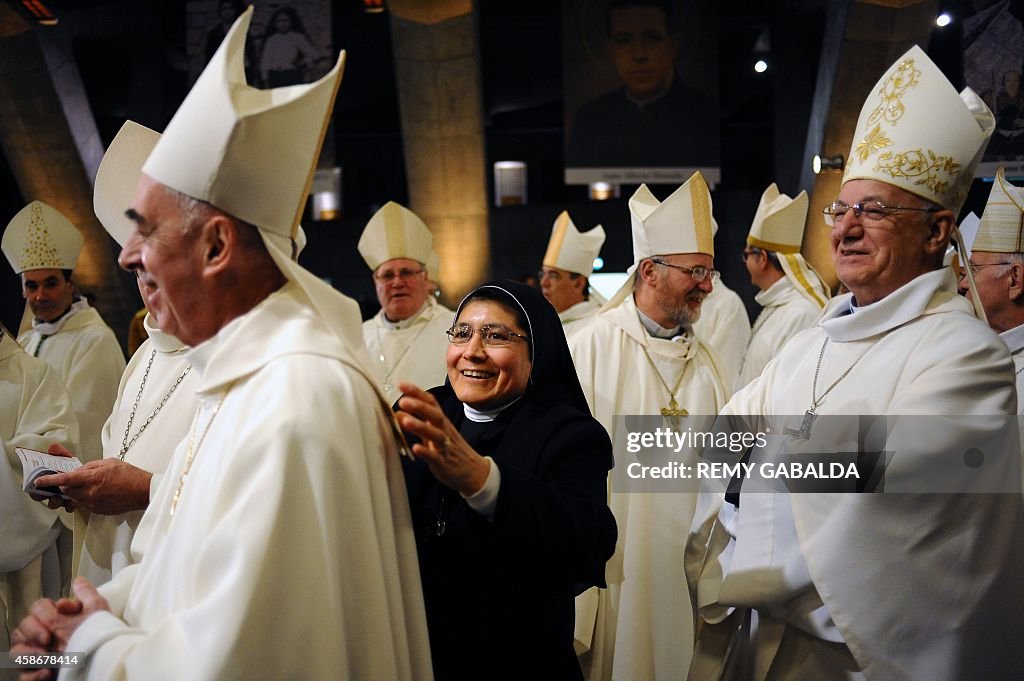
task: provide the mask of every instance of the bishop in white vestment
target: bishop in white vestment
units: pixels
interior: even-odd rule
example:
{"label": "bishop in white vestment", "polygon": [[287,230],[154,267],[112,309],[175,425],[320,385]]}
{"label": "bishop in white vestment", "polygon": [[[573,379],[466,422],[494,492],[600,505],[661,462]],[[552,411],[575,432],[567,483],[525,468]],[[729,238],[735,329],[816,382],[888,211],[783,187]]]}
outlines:
{"label": "bishop in white vestment", "polygon": [[736,386],[741,388],[761,373],[768,361],[777,354],[792,336],[815,323],[830,297],[830,291],[821,278],[800,253],[807,216],[808,197],[805,191],[792,198],[780,193],[774,182],[764,192],[750,229],[743,258],[753,284],[760,289],[754,299],[763,308],[754,323]]}
{"label": "bishop in white vestment", "polygon": [[[45,452],[52,442],[74,448],[78,429],[67,393],[55,370],[43,361],[30,357],[0,326],[0,444],[6,457],[0,465],[0,649],[9,650],[9,636],[35,599],[42,597],[45,591],[50,595],[56,595],[60,585],[44,578],[42,555],[56,540],[60,525],[56,512],[33,500],[22,489],[22,464],[14,449],[21,447]],[[0,671],[0,678],[8,678]]]}
{"label": "bishop in white vestment", "polygon": [[427,388],[443,385],[446,375],[445,355],[448,343],[446,333],[454,321],[454,312],[437,302],[428,290],[428,264],[437,258],[432,250],[433,236],[423,221],[413,212],[394,202],[389,202],[375,213],[365,228],[358,244],[358,250],[373,272],[374,285],[382,309],[373,317],[363,323],[363,337],[386,399],[393,404],[401,394],[396,386],[403,380]]}
{"label": "bishop in white vestment", "polygon": [[[630,279],[588,326],[568,339],[580,380],[594,414],[616,441],[616,415],[665,415],[665,425],[685,427],[688,415],[715,415],[728,397],[721,365],[691,327],[712,284],[711,199],[705,182],[698,172],[662,204],[643,185],[630,201],[635,265]],[[694,634],[694,615],[684,561],[685,542],[696,503],[697,482],[681,483],[676,493],[619,493],[612,483],[610,503],[619,531],[616,552],[606,568],[607,590],[591,589],[577,598],[577,646],[586,678],[596,681],[615,678],[672,680],[684,677],[689,666]],[[695,462],[697,451],[690,449],[688,456]]]}
{"label": "bishop in white vestment", "polygon": [[296,133],[327,128],[344,60],[318,82],[266,92],[246,85],[242,60],[252,7],[238,19],[145,162],[142,178],[127,214],[136,225],[118,261],[139,277],[149,311],[161,329],[193,348],[186,357],[196,378],[199,406],[162,479],[132,542],[132,564],[97,591],[85,578],[75,580],[75,602],[38,601],[15,633],[16,650],[78,651],[85,663],[61,671],[62,679],[191,679],[260,678],[429,680],[431,667],[416,556],[393,416],[369,373],[357,306],[291,259],[308,184],[323,137]]}
{"label": "bishop in white vestment", "polygon": [[[990,111],[970,89],[958,94],[920,48],[914,47],[885,73],[863,107],[840,196],[825,209],[837,274],[851,292],[831,300],[817,326],[798,333],[753,381],[735,395],[721,413],[764,419],[798,415],[799,427],[770,431],[771,446],[752,449],[750,463],[768,461],[775,450],[791,454],[806,437],[833,436],[837,416],[853,417],[844,449],[827,450],[835,457],[873,452],[881,454],[854,482],[872,484],[842,493],[758,491],[749,478],[722,503],[696,594],[704,625],[689,678],[771,681],[806,679],[897,681],[1016,678],[1024,666],[1024,632],[1015,608],[1024,598],[1024,526],[1021,522],[1020,460],[1016,429],[1009,426],[1017,408],[1010,354],[995,334],[972,314],[971,304],[956,294],[956,280],[942,259],[958,212],[995,122]],[[923,147],[936,162],[923,179],[904,171]],[[994,438],[1007,440],[1009,447],[987,449]],[[884,423],[886,428],[861,430],[861,424]]]}

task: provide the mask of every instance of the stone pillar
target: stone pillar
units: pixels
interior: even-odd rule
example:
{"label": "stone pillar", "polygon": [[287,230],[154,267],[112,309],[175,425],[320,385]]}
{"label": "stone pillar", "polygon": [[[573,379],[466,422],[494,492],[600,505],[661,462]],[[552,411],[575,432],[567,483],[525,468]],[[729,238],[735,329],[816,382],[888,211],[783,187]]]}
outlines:
{"label": "stone pillar", "polygon": [[[844,23],[838,9],[831,7],[822,49],[821,67],[824,78],[819,77],[809,131],[805,162],[808,168],[814,152],[829,156],[842,154],[847,161],[861,107],[875,84],[888,67],[915,43],[927,48],[938,11],[938,0],[858,0],[850,2]],[[810,190],[809,215],[803,253],[828,282],[837,284],[831,257],[830,230],[824,227],[821,210],[839,195],[843,173],[827,172],[816,176],[805,174],[803,185]],[[827,117],[821,122],[820,109],[827,105]],[[836,47],[835,40],[841,40],[841,46]],[[833,72],[829,83],[829,69]]]}
{"label": "stone pillar", "polygon": [[92,180],[103,151],[77,69],[58,33],[40,37],[36,33],[52,30],[45,27],[35,28],[5,5],[0,5],[0,144],[26,203],[38,199],[54,206],[82,231],[85,242],[74,277],[81,287],[95,294],[100,312],[123,341],[137,296],[126,290],[118,274],[114,244],[93,213]]}
{"label": "stone pillar", "polygon": [[441,284],[446,303],[452,304],[488,275],[489,254],[487,192],[484,144],[481,75],[476,22],[471,0],[393,0],[387,4],[391,15],[391,31],[411,209],[421,217],[434,233],[435,248],[441,259]]}

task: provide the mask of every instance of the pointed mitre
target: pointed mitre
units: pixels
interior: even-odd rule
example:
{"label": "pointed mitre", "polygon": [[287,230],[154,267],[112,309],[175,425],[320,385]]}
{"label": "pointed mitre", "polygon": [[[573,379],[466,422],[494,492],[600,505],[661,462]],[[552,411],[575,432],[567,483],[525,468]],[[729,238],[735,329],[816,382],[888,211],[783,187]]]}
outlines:
{"label": "pointed mitre", "polygon": [[663,202],[659,202],[645,185],[641,185],[629,200],[634,256],[634,264],[630,269],[628,278],[602,309],[608,309],[621,303],[632,291],[636,275],[636,267],[643,260],[654,256],[689,253],[700,253],[714,256],[712,202],[707,184],[700,172],[696,172]]}
{"label": "pointed mitre", "polygon": [[779,253],[800,253],[808,208],[808,198],[806,192],[802,191],[794,198],[780,193],[776,184],[772,183],[763,193],[748,234],[747,245]]}
{"label": "pointed mitre", "polygon": [[370,268],[375,271],[385,261],[399,258],[408,259],[427,265],[432,251],[433,237],[426,225],[414,212],[395,202],[389,201],[372,216],[364,229],[357,246],[359,252]]}
{"label": "pointed mitre", "polygon": [[547,249],[542,262],[544,266],[561,269],[587,277],[593,273],[593,263],[607,237],[601,224],[584,233],[579,232],[566,211],[562,211],[554,222]]}
{"label": "pointed mitre", "polygon": [[305,206],[316,163],[331,114],[344,63],[344,51],[331,71],[315,83],[262,90],[247,85],[244,72],[245,40],[253,10],[250,6],[236,21],[176,113],[143,166],[144,174],[176,191],[208,203],[257,228],[266,248],[283,275],[302,289],[322,319],[363,371],[371,364],[362,342],[361,320],[358,305],[293,260],[299,241],[299,220]]}
{"label": "pointed mitre", "polygon": [[78,229],[58,210],[40,201],[33,201],[19,211],[8,224],[4,232],[0,246],[15,272],[19,274],[25,271],[41,269],[51,269],[73,270],[77,263],[84,241]]}
{"label": "pointed mitre", "polygon": [[998,168],[971,250],[976,251],[1006,253],[1017,253],[1024,252],[1024,188],[1012,185],[1005,179],[1004,168]]}
{"label": "pointed mitre", "polygon": [[844,175],[844,183],[856,179],[877,180],[897,187],[958,213],[963,204],[975,171],[995,127],[995,117],[982,100],[968,87],[958,94],[939,69],[918,46],[914,46],[887,71],[872,90],[861,111]]}
{"label": "pointed mitre", "polygon": [[[161,137],[159,133],[128,119],[122,126],[106,151],[98,168],[94,189],[94,212],[110,236],[123,248],[135,228],[135,223],[127,217],[126,211],[132,204],[144,163]],[[306,243],[306,234],[300,225],[295,237],[296,256],[301,253]],[[276,241],[281,249],[287,252],[291,247],[284,238],[277,235],[267,235]]]}
{"label": "pointed mitre", "polygon": [[773,182],[763,194],[747,237],[747,245],[776,253],[784,273],[799,293],[822,309],[830,297],[830,290],[819,275],[800,253],[806,221],[808,206],[807,192],[801,191],[794,199],[781,193]]}
{"label": "pointed mitre", "polygon": [[110,235],[122,248],[135,229],[135,223],[127,217],[126,211],[132,204],[143,165],[162,135],[131,120],[124,123],[105,153],[98,168],[94,188],[94,212]]}

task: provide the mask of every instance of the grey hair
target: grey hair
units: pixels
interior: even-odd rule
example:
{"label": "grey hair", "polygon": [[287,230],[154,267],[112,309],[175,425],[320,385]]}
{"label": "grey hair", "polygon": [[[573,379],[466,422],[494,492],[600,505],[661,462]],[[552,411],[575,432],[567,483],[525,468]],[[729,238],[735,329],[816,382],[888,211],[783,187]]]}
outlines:
{"label": "grey hair", "polygon": [[201,220],[209,216],[210,212],[217,209],[208,202],[197,199],[165,185],[162,185],[164,191],[169,198],[175,202],[183,217],[183,230],[186,234]]}

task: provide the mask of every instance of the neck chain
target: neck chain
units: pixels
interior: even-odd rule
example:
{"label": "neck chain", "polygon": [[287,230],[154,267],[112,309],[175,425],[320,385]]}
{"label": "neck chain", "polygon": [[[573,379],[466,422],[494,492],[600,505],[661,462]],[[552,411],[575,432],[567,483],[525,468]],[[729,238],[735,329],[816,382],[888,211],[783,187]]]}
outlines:
{"label": "neck chain", "polygon": [[157,352],[154,347],[150,356],[136,397],[126,427],[119,455],[119,460],[123,461],[127,452],[155,418],[190,371],[191,365],[187,366],[135,434],[129,442],[129,434],[136,415],[140,400],[147,382],[149,373]]}
{"label": "neck chain", "polygon": [[170,516],[173,517],[188,474],[192,466],[195,454],[199,450],[232,386],[228,386],[221,395],[216,404],[211,415],[197,441],[195,436],[200,414],[203,406],[198,407],[195,415],[190,434],[186,457],[178,485],[172,497],[170,508]]}
{"label": "neck chain", "polygon": [[643,352],[655,374],[665,389],[670,398],[668,406],[660,409],[661,415],[669,420],[673,429],[679,430],[680,424],[680,417],[688,416],[688,410],[680,408],[674,394],[678,391],[685,373],[686,365],[684,364],[674,385],[671,390],[661,374],[645,346],[641,345]]}
{"label": "neck chain", "polygon": [[378,358],[383,367],[384,377],[382,388],[385,394],[390,393],[393,388],[391,380],[393,374],[411,348],[415,345],[419,338],[430,325],[428,320],[412,339],[407,343],[395,362],[389,369],[384,352],[384,345],[381,338],[380,330],[380,326],[376,326],[376,336],[378,345],[380,349]]}
{"label": "neck chain", "polygon": [[817,392],[817,383],[824,355],[830,339],[826,336],[820,351],[812,384],[812,404],[805,413],[799,429],[785,428],[784,434],[796,439],[809,440],[811,427],[816,416],[816,409],[830,392],[843,380],[848,376],[855,366],[879,343],[893,330],[884,333],[877,342],[862,353],[819,397],[815,396]]}
{"label": "neck chain", "polygon": [[[757,333],[764,325],[768,319],[777,311],[780,309],[781,305],[776,305],[762,311],[762,312],[758,317],[751,332],[751,342]],[[749,348],[749,341],[748,346]]]}

